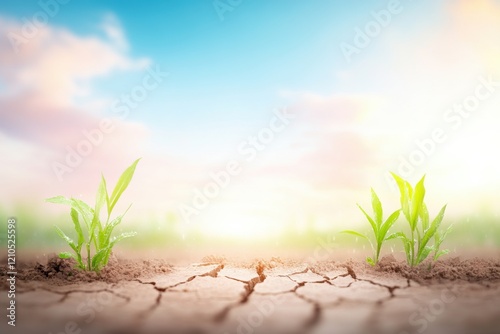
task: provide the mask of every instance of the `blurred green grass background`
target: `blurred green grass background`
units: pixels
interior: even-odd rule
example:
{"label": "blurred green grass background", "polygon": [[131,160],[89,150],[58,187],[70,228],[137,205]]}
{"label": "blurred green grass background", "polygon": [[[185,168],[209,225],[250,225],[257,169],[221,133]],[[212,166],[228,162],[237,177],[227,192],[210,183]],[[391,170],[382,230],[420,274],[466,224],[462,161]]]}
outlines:
{"label": "blurred green grass background", "polygon": [[[332,248],[367,250],[369,246],[364,240],[359,240],[352,236],[340,233],[342,229],[353,227],[345,222],[332,222],[332,228],[325,230],[316,230],[314,218],[307,222],[306,227],[299,230],[291,223],[281,234],[266,238],[250,239],[211,237],[202,234],[195,228],[191,228],[189,232],[183,233],[184,224],[179,217],[172,213],[166,213],[162,219],[145,217],[139,221],[125,218],[123,223],[116,228],[115,235],[125,231],[134,230],[139,234],[135,237],[128,239],[119,244],[117,248],[135,251],[170,248],[177,249],[201,248],[222,245],[229,247],[268,247],[274,249],[278,248],[311,249],[320,245],[328,244]],[[8,211],[0,207],[0,216],[5,223],[0,224],[0,240],[1,248],[6,250],[7,232],[7,219],[12,216],[16,218],[17,224],[16,237],[18,249],[53,251],[66,251],[68,247],[66,243],[58,237],[53,227],[57,225],[70,236],[75,238],[75,233],[69,216],[67,212],[55,218],[45,216],[25,205],[20,205]],[[465,252],[469,249],[500,249],[500,220],[497,215],[476,213],[469,216],[456,219],[445,217],[442,229],[453,223],[453,231],[442,246],[453,251]],[[401,243],[396,239],[385,244],[385,252],[398,252],[402,251]],[[354,224],[364,232],[371,234],[362,218]],[[400,220],[397,224],[405,226],[405,222]],[[17,215],[10,215],[13,211]]]}

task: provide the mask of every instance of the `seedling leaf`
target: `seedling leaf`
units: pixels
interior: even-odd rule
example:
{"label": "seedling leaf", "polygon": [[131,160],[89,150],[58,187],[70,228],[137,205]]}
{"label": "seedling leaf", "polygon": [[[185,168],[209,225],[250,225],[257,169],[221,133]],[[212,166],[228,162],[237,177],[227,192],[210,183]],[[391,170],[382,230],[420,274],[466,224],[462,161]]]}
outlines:
{"label": "seedling leaf", "polygon": [[54,197],[46,199],[46,201],[52,203],[61,204],[72,205],[71,199],[69,199],[63,196],[58,196]]}
{"label": "seedling leaf", "polygon": [[410,209],[409,205],[412,194],[411,184],[410,186],[407,181],[404,180],[396,174],[392,172],[391,173],[391,174],[395,180],[399,189],[400,193],[400,202],[403,213],[409,222],[411,220],[410,213]]}
{"label": "seedling leaf", "polygon": [[381,228],[377,237],[378,244],[382,244],[384,240],[387,240],[386,237],[388,230],[392,227],[399,217],[400,213],[400,210],[397,210],[391,214],[381,227]]}
{"label": "seedling leaf", "polygon": [[363,234],[352,230],[343,230],[341,233],[349,234],[366,239],[368,240],[369,238]]}
{"label": "seedling leaf", "polygon": [[68,243],[69,246],[76,252],[78,252],[77,246],[72,239],[65,234],[59,227],[55,226],[54,227],[59,236]]}
{"label": "seedling leaf", "polygon": [[95,212],[99,215],[101,207],[106,203],[107,203],[107,195],[106,182],[104,176],[101,175],[101,181],[97,192],[95,208]]}
{"label": "seedling leaf", "polygon": [[433,251],[434,248],[429,246],[425,246],[419,253],[418,255],[417,262],[416,264],[420,264],[422,262],[427,258],[431,251]]}
{"label": "seedling leaf", "polygon": [[74,209],[78,211],[89,230],[93,230],[91,228],[91,224],[93,220],[94,214],[94,210],[87,204],[81,200],[77,199],[71,199],[72,204],[71,204]]}
{"label": "seedling leaf", "polygon": [[393,235],[401,240],[402,240],[403,245],[405,250],[405,252],[407,259],[408,264],[412,264],[412,260],[411,256],[412,252],[411,250],[412,244],[409,238],[402,232],[396,232],[398,233],[394,233]]}
{"label": "seedling leaf", "polygon": [[62,252],[60,253],[59,254],[59,258],[63,259],[67,259],[72,258],[75,256],[71,253],[67,252]]}
{"label": "seedling leaf", "polygon": [[78,253],[81,248],[83,244],[85,241],[83,231],[80,224],[78,217],[78,212],[73,208],[71,208],[71,212],[70,215],[72,219],[75,230],[77,232],[78,238],[78,245],[77,243]]}
{"label": "seedling leaf", "polygon": [[398,238],[398,234],[397,233],[393,233],[391,234],[385,238],[386,241],[391,240],[397,238]]}
{"label": "seedling leaf", "polygon": [[101,268],[101,264],[107,253],[108,249],[109,248],[104,248],[100,250],[93,256],[92,261],[92,268],[94,268],[96,270],[100,270]]}
{"label": "seedling leaf", "polygon": [[445,212],[446,208],[446,204],[440,211],[438,215],[436,217],[431,224],[431,225],[424,234],[420,243],[419,244],[419,253],[424,250],[424,248],[437,231],[443,219]]}
{"label": "seedling leaf", "polygon": [[411,219],[410,224],[413,231],[415,230],[419,213],[420,212],[423,201],[425,194],[425,188],[424,184],[425,178],[425,174],[417,184],[414,191],[413,196],[411,200],[411,212],[410,217]]}
{"label": "seedling leaf", "polygon": [[92,229],[95,229],[96,225],[99,229],[99,233],[102,229],[102,226],[100,220],[100,212],[103,205],[107,203],[107,193],[105,180],[103,176],[101,174],[101,181],[99,185],[96,197],[96,201],[94,211],[92,222]]}
{"label": "seedling leaf", "polygon": [[372,199],[372,206],[375,218],[375,222],[377,226],[377,230],[379,228],[382,223],[383,215],[383,211],[381,203],[379,198],[373,188],[371,189]]}
{"label": "seedling leaf", "polygon": [[132,178],[135,171],[136,166],[140,159],[137,159],[131,166],[126,169],[120,177],[113,191],[108,204],[108,214],[111,214],[112,210],[116,204],[121,195],[125,191],[129,184]]}
{"label": "seedling leaf", "polygon": [[112,238],[110,244],[112,246],[113,246],[118,242],[126,238],[129,238],[137,235],[137,233],[135,232],[125,232],[117,236]]}
{"label": "seedling leaf", "polygon": [[425,231],[428,229],[429,225],[429,215],[427,207],[425,203],[422,203],[421,208],[419,215],[420,219],[421,219],[423,231]]}
{"label": "seedling leaf", "polygon": [[366,212],[358,203],[357,205],[359,208],[363,213],[366,218],[370,224],[375,234],[378,232],[378,227],[374,221]]}
{"label": "seedling leaf", "polygon": [[444,250],[439,250],[435,255],[433,260],[436,261],[442,256],[447,254],[449,253],[449,249],[442,249]]}

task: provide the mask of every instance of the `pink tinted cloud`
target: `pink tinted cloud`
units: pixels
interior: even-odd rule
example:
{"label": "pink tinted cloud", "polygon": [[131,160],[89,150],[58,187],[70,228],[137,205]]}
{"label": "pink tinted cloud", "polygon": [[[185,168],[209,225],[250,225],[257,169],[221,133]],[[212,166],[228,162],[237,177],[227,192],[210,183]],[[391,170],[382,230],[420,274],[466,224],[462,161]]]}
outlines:
{"label": "pink tinted cloud", "polygon": [[[16,156],[15,160],[23,174],[13,173],[12,169],[1,168],[12,176],[9,181],[12,191],[8,195],[13,199],[17,190],[21,191],[17,185],[23,184],[23,180],[30,180],[31,196],[42,193],[44,188],[53,191],[67,187],[72,187],[86,193],[89,183],[85,181],[88,176],[99,176],[100,171],[105,170],[109,173],[118,173],[136,157],[141,155],[141,145],[149,134],[148,129],[142,124],[116,118],[111,119],[114,126],[113,130],[107,133],[99,144],[94,146],[92,151],[65,181],[64,186],[60,184],[51,169],[51,164],[55,161],[64,162],[68,146],[73,147],[86,138],[82,131],[91,131],[99,128],[102,119],[95,110],[84,109],[74,103],[74,98],[84,94],[91,94],[90,88],[93,79],[117,70],[123,71],[141,69],[150,62],[146,59],[131,59],[113,39],[109,41],[93,37],[79,37],[65,30],[48,26],[42,29],[36,38],[30,40],[15,53],[10,44],[4,38],[0,44],[0,137],[0,151],[10,153],[6,156]],[[21,29],[19,22],[0,18],[0,35]],[[113,28],[115,40],[120,36],[119,27],[116,23]],[[18,196],[28,196],[25,191]]]}
{"label": "pink tinted cloud", "polygon": [[[80,109],[71,102],[73,98],[88,91],[91,79],[118,70],[128,70],[142,68],[149,62],[145,59],[132,60],[113,44],[94,37],[78,37],[63,29],[44,27],[38,36],[22,46],[17,54],[7,42],[0,44],[0,79],[6,87],[0,98],[0,130],[18,138],[53,147],[59,147],[61,143],[71,142],[81,136],[81,129],[95,128],[100,120],[92,111]],[[20,30],[20,24],[0,18],[0,34],[4,35]]]}
{"label": "pink tinted cloud", "polygon": [[364,131],[368,125],[363,119],[371,112],[372,98],[365,96],[347,96],[339,95],[323,96],[315,94],[302,94],[300,100],[290,107],[299,115],[292,125],[283,132],[294,132],[289,142],[287,151],[276,152],[275,157],[256,171],[254,177],[287,179],[289,182],[307,184],[316,190],[323,191],[342,189],[355,189],[361,187],[366,187],[366,179],[372,168],[381,162],[373,147],[373,139]]}
{"label": "pink tinted cloud", "polygon": [[[17,53],[6,38],[0,45],[0,76],[8,86],[10,91],[17,94],[26,93],[34,93],[40,96],[40,99],[52,105],[57,104],[70,104],[73,97],[88,93],[88,87],[91,79],[110,73],[115,70],[124,70],[141,69],[149,64],[149,59],[130,59],[121,46],[114,40],[108,41],[93,37],[79,37],[63,29],[47,26],[42,28],[36,38],[30,39],[19,47]],[[0,34],[7,36],[10,32],[20,33],[21,27],[19,23],[0,18]],[[117,34],[118,27],[114,26],[112,30]]]}
{"label": "pink tinted cloud", "polygon": [[366,187],[366,182],[367,172],[373,165],[376,161],[376,157],[367,140],[357,133],[349,132],[335,132],[327,134],[318,134],[317,139],[320,144],[312,152],[301,157],[298,164],[298,177],[307,180],[319,190],[332,190],[340,188],[345,188],[352,189]]}
{"label": "pink tinted cloud", "polygon": [[297,177],[308,181],[317,189],[355,188],[363,186],[367,171],[377,161],[370,144],[370,140],[362,130],[364,116],[370,112],[370,99],[365,96],[347,96],[339,95],[327,96],[313,95],[309,94],[300,102],[298,108],[303,109],[304,123],[300,125],[306,130],[302,138],[307,138],[309,149],[299,158],[296,169]]}
{"label": "pink tinted cloud", "polygon": [[320,128],[330,127],[336,125],[352,125],[362,118],[367,111],[367,103],[366,98],[361,98],[358,96],[340,95],[324,96],[316,94],[309,93],[303,94],[301,100],[295,108],[303,111],[303,114],[308,123],[319,124]]}

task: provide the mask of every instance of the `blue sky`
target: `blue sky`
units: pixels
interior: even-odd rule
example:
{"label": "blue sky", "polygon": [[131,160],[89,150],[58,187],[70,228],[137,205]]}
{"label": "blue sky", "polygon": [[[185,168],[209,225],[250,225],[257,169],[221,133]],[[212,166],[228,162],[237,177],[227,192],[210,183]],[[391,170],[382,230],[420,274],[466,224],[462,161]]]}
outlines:
{"label": "blue sky", "polygon": [[[371,8],[370,3],[348,7],[344,1],[316,1],[313,5],[303,1],[272,2],[266,1],[244,1],[231,12],[225,12],[223,23],[219,18],[211,1],[157,1],[143,5],[133,2],[111,1],[72,1],[61,7],[62,14],[51,19],[51,24],[58,25],[70,30],[81,36],[101,34],[98,23],[111,12],[118,18],[130,45],[129,53],[133,57],[148,57],[171,73],[171,80],[159,90],[155,97],[149,102],[158,112],[143,113],[143,117],[149,121],[191,121],[194,117],[202,119],[260,117],[266,110],[282,103],[276,92],[282,90],[329,90],[334,88],[333,76],[337,62],[340,69],[346,65],[338,46],[342,36],[339,32],[349,30],[356,19],[363,20]],[[4,12],[19,17],[28,17],[39,8],[36,1],[26,1],[21,6],[19,2],[10,2],[4,8]],[[112,94],[113,90],[120,91],[120,78],[100,78],[94,89]]]}
{"label": "blue sky", "polygon": [[[244,1],[220,18],[212,1],[71,1],[59,7],[59,11],[16,54],[7,37],[13,32],[21,33],[24,23],[42,10],[37,1],[3,1],[0,14],[2,64],[0,68],[0,135],[3,141],[0,151],[13,156],[15,164],[4,168],[12,189],[27,178],[33,186],[32,201],[57,194],[91,196],[98,174],[115,175],[138,156],[142,156],[135,199],[139,212],[166,213],[191,203],[196,192],[210,182],[210,173],[233,160],[243,161],[238,148],[274,123],[275,109],[286,108],[297,116],[282,132],[274,133],[272,142],[212,201],[208,209],[195,218],[202,223],[220,221],[218,231],[227,230],[233,220],[266,225],[271,220],[279,226],[312,214],[325,224],[355,219],[357,202],[371,185],[390,198],[395,193],[385,178],[389,170],[404,171],[402,160],[418,157],[419,145],[441,127],[447,138],[406,175],[413,182],[426,172],[428,183],[448,195],[457,216],[480,207],[493,207],[492,191],[500,182],[494,166],[497,161],[489,152],[495,149],[498,95],[495,90],[455,129],[445,113],[456,103],[465,103],[484,81],[499,74],[500,2],[493,0],[444,2],[440,1]],[[69,149],[76,149],[85,139],[82,133],[96,128],[102,119],[111,119],[117,127],[62,179],[54,171],[54,163],[65,162]],[[119,119],[112,109],[113,101],[135,89],[156,66],[169,75],[125,118]],[[366,46],[358,46],[358,53],[348,57],[342,51],[343,42],[355,47],[358,30],[366,32],[370,24],[378,30]],[[398,8],[386,24],[377,23],[373,13],[387,13],[393,4]],[[5,203],[28,200],[25,195],[14,190]],[[476,202],[465,205],[467,198],[459,194],[477,191]],[[248,233],[241,223],[233,232]]]}

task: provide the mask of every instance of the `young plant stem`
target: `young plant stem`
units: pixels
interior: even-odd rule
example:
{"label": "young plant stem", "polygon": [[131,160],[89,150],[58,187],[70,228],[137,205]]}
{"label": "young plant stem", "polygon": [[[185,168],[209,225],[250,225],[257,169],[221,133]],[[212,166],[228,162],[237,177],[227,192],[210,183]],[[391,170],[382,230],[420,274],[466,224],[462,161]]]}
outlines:
{"label": "young plant stem", "polygon": [[91,242],[87,243],[87,257],[88,269],[90,272],[91,268],[91,262],[90,247],[90,243]]}
{"label": "young plant stem", "polygon": [[411,253],[411,267],[413,267],[414,266],[416,261],[415,260],[415,244],[414,231],[412,228],[411,233],[411,249],[410,247]]}

